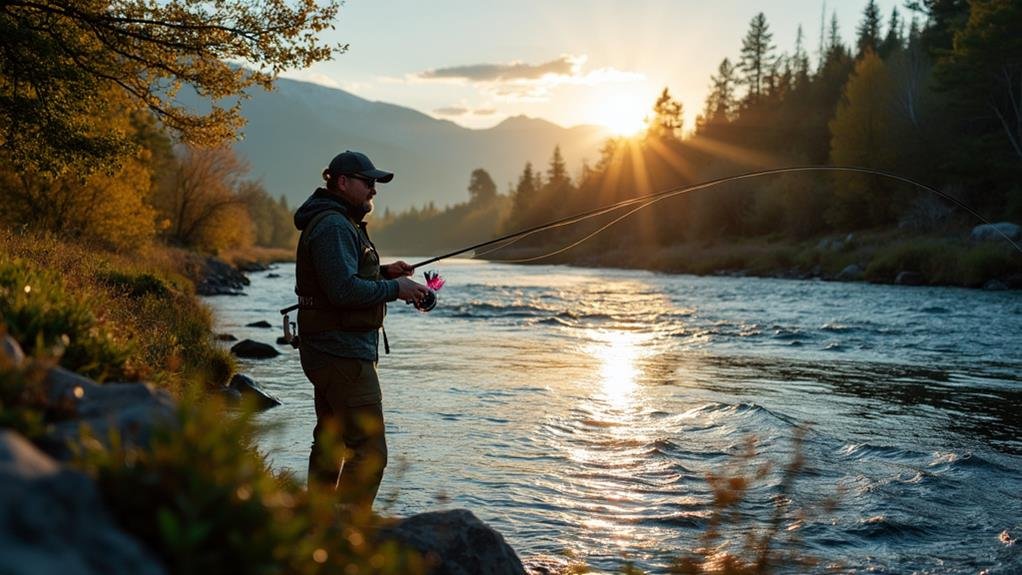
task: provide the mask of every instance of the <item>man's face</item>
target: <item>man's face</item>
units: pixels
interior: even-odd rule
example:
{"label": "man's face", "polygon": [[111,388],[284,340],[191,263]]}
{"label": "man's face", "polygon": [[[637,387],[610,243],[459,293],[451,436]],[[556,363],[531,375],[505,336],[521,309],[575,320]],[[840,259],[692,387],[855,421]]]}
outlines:
{"label": "man's face", "polygon": [[342,175],[338,180],[338,186],[341,192],[342,197],[351,205],[361,207],[367,214],[374,208],[372,198],[376,195],[375,186],[375,181],[369,178],[357,175]]}

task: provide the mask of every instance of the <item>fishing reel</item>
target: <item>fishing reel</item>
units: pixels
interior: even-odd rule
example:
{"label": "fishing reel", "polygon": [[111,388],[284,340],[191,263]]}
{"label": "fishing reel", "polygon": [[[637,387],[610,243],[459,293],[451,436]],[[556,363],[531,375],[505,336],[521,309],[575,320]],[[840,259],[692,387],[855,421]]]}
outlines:
{"label": "fishing reel", "polygon": [[424,274],[426,285],[428,289],[428,293],[421,300],[409,302],[413,304],[420,312],[428,312],[435,308],[438,300],[437,293],[445,284],[445,279],[440,276],[438,272],[432,271],[426,271]]}
{"label": "fishing reel", "polygon": [[428,312],[435,308],[438,300],[436,292],[430,289],[426,296],[419,300],[412,300],[408,302],[421,312]]}

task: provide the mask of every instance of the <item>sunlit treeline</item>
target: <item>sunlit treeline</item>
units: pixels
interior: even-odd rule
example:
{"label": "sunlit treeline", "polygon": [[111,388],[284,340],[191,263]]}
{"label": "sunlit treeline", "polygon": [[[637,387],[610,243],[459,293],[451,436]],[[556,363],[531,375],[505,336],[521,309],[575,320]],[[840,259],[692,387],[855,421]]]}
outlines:
{"label": "sunlit treeline", "polygon": [[[709,92],[694,127],[683,126],[683,107],[665,87],[653,107],[641,137],[607,140],[595,165],[584,164],[570,176],[556,149],[545,172],[527,164],[507,197],[508,215],[494,222],[490,234],[519,229],[644,194],[761,169],[801,165],[855,165],[900,174],[941,190],[993,219],[1022,219],[1022,36],[1022,3],[1015,0],[927,0],[905,15],[896,8],[886,16],[869,0],[850,42],[845,40],[835,16],[821,32],[817,50],[810,51],[801,28],[789,52],[777,49],[766,14],[755,14],[735,56],[723,59],[709,82]],[[605,234],[579,248],[582,253],[629,245],[646,247],[733,237],[769,236],[802,239],[838,231],[900,228],[922,233],[943,233],[976,222],[944,201],[905,184],[873,176],[826,174],[778,176],[732,183],[656,204],[615,226],[616,233]],[[380,242],[428,234],[437,222],[456,222],[455,209],[419,210],[385,218]],[[585,232],[574,228],[530,237],[517,246],[560,244]],[[480,239],[474,228],[470,233],[445,235],[452,246]]]}
{"label": "sunlit treeline", "polygon": [[[293,4],[282,0],[238,4],[219,12],[200,0],[142,3],[35,0],[0,2],[0,228],[53,233],[58,239],[85,242],[113,249],[135,250],[157,240],[205,251],[256,244],[289,246],[293,240],[287,207],[248,178],[246,166],[226,150],[208,151],[233,141],[242,122],[238,100],[251,85],[269,86],[276,70],[308,66],[343,49],[324,44],[316,33],[336,16],[337,1]],[[194,91],[208,104],[200,110],[186,107],[178,92],[184,87]],[[261,38],[257,44],[244,39]]]}
{"label": "sunlit treeline", "polygon": [[[249,167],[228,147],[204,148],[173,144],[148,111],[133,109],[125,103],[105,109],[104,124],[117,130],[127,139],[117,160],[100,169],[51,169],[29,166],[16,167],[0,154],[0,223],[10,228],[51,233],[60,238],[85,242],[115,250],[131,250],[155,241],[207,252],[253,246],[292,247],[297,239],[291,220],[291,211],[283,197],[274,200],[256,180],[248,178]],[[108,97],[116,102],[119,92],[109,91]]]}

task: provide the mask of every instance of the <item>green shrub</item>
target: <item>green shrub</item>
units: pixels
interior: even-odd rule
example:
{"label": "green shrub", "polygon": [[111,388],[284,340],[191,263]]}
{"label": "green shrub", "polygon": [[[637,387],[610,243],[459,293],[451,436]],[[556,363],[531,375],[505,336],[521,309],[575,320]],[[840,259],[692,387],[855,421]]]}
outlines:
{"label": "green shrub", "polygon": [[10,334],[21,343],[27,355],[36,353],[38,344],[48,348],[62,348],[61,366],[97,379],[109,377],[129,377],[133,369],[128,361],[136,349],[132,343],[115,334],[110,323],[94,313],[95,300],[88,289],[76,292],[68,287],[62,277],[55,272],[19,258],[10,259],[0,258],[0,319]]}
{"label": "green shrub", "polygon": [[425,570],[417,555],[401,552],[392,544],[375,544],[376,519],[343,512],[336,507],[334,494],[315,489],[307,491],[289,476],[275,476],[251,445],[253,411],[242,411],[225,418],[224,406],[205,392],[185,394],[176,427],[156,432],[148,448],[127,447],[115,440],[109,449],[94,441],[85,441],[75,463],[94,477],[110,511],[125,530],[141,540],[162,558],[170,573],[298,574],[327,573],[420,573]]}
{"label": "green shrub", "polygon": [[999,243],[970,244],[940,239],[918,239],[892,243],[879,249],[865,270],[866,280],[886,283],[894,281],[900,271],[912,271],[922,273],[927,283],[935,285],[956,285],[968,287],[978,287],[988,280],[1022,272],[1022,254],[1018,254],[1011,246]]}
{"label": "green shrub", "polygon": [[994,278],[1002,278],[1008,275],[1022,273],[1022,255],[1017,252],[1009,246],[992,243],[978,245],[961,251],[957,256],[957,272],[956,277],[961,279],[961,285],[978,287],[988,280]]}

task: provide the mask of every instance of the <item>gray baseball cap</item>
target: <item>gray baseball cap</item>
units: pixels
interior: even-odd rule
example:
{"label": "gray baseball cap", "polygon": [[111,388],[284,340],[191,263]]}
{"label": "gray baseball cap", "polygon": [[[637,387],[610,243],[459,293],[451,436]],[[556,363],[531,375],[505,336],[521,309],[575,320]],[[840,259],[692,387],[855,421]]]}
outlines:
{"label": "gray baseball cap", "polygon": [[372,179],[382,183],[390,182],[395,177],[393,173],[384,171],[377,169],[365,154],[348,150],[334,157],[330,163],[327,170],[332,176],[341,175],[357,175]]}

